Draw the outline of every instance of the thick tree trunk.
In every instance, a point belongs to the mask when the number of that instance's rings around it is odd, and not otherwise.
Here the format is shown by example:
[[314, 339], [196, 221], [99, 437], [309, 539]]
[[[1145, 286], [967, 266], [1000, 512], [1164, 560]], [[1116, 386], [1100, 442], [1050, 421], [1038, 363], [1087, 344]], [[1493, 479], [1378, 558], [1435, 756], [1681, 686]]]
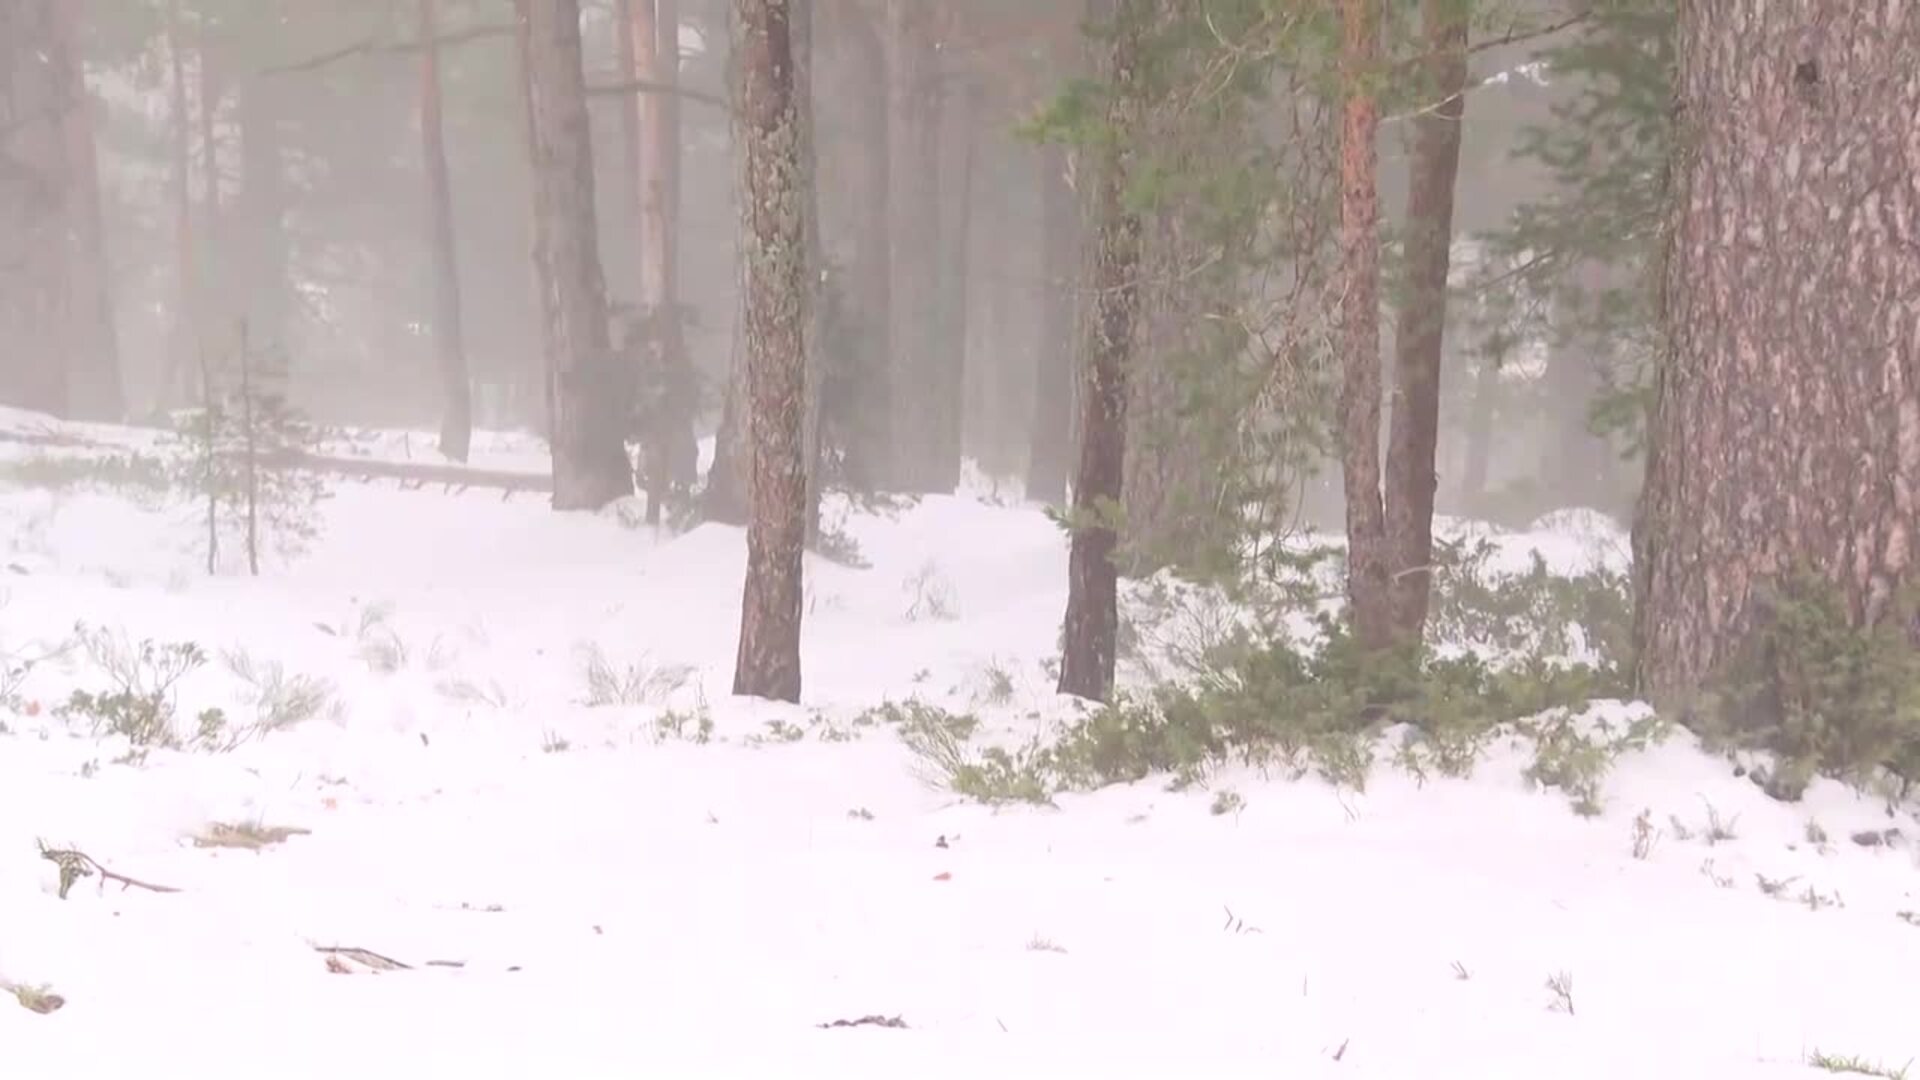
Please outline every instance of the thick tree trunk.
[[1074, 347], [1076, 302], [1075, 293], [1080, 270], [1080, 206], [1066, 176], [1066, 151], [1050, 147], [1040, 153], [1042, 197], [1043, 292], [1039, 346], [1036, 357], [1034, 402], [1026, 486], [1027, 498], [1059, 506], [1066, 501], [1073, 418]]
[[419, 31], [422, 42], [420, 119], [430, 258], [432, 269], [432, 331], [443, 396], [439, 448], [444, 457], [465, 463], [470, 455], [472, 424], [472, 390], [464, 339], [462, 306], [449, 169], [446, 151], [439, 62], [437, 0], [419, 0]]
[[935, 255], [940, 233], [939, 173], [940, 165], [939, 92], [933, 76], [936, 63], [933, 0], [887, 0], [887, 38], [890, 272], [893, 285], [890, 309], [889, 350], [893, 364], [896, 444], [894, 486], [917, 494], [941, 491], [938, 461], [944, 432], [939, 395], [945, 383], [939, 370], [939, 265]]
[[1914, 558], [1920, 516], [1920, 306], [1920, 85], [1912, 59], [1920, 53], [1920, 16], [1908, 5], [1859, 2], [1807, 5], [1700, 0], [1681, 5], [1677, 37], [1676, 136], [1670, 227], [1663, 277], [1668, 350], [1658, 370], [1646, 482], [1636, 536], [1638, 682], [1655, 701], [1682, 697], [1718, 675], [1754, 625], [1757, 591], [1807, 568], [1840, 590], [1858, 624], [1875, 625], [1901, 591], [1915, 585]]
[[1458, 176], [1466, 78], [1467, 8], [1457, 0], [1421, 0], [1423, 69], [1421, 111], [1412, 122], [1414, 142], [1409, 170], [1405, 258], [1408, 289], [1396, 326], [1394, 395], [1383, 498], [1391, 580], [1389, 589], [1394, 631], [1401, 641], [1418, 642], [1422, 636], [1431, 594], [1432, 526], [1437, 479], [1436, 464], [1441, 377], [1456, 180]]
[[787, 0], [736, 0], [737, 138], [741, 161], [741, 235], [746, 267], [745, 326], [752, 436], [751, 485], [752, 520], [748, 530], [748, 557], [734, 693], [797, 703], [801, 690], [800, 643], [807, 505], [803, 439], [806, 372], [805, 206], [801, 154], [802, 133]]
[[70, 360], [70, 414], [78, 420], [117, 421], [124, 417], [125, 405], [114, 311], [111, 265], [107, 257], [92, 97], [86, 84], [78, 32], [83, 0], [53, 4], [56, 64], [65, 77], [65, 130], [70, 182], [67, 212], [71, 227], [73, 351]]
[[1351, 626], [1364, 648], [1377, 649], [1390, 645], [1395, 637], [1390, 591], [1391, 561], [1381, 496], [1379, 450], [1381, 391], [1377, 153], [1378, 106], [1374, 88], [1380, 51], [1380, 0], [1341, 0], [1342, 31], [1341, 66], [1345, 97], [1341, 146], [1341, 279], [1339, 348], [1342, 377], [1339, 408], [1347, 541], [1347, 594]]
[[1120, 0], [1108, 76], [1112, 86], [1106, 118], [1111, 141], [1097, 150], [1093, 220], [1096, 229], [1092, 311], [1083, 370], [1082, 439], [1073, 489], [1068, 602], [1065, 615], [1059, 692], [1096, 700], [1108, 699], [1114, 682], [1118, 623], [1116, 520], [1124, 476], [1128, 369], [1138, 313], [1141, 222], [1124, 198], [1140, 119], [1139, 63], [1142, 39], [1155, 0]]
[[555, 510], [596, 509], [633, 492], [632, 471], [624, 446], [627, 391], [631, 384], [611, 346], [605, 292], [596, 230], [593, 157], [584, 88], [578, 0], [522, 0], [527, 19], [528, 77], [536, 155], [533, 165], [536, 211], [543, 219], [539, 272], [551, 306], [545, 345], [550, 385]]
[[66, 416], [69, 404], [70, 278], [67, 211], [73, 197], [64, 124], [67, 111], [80, 103], [66, 101], [70, 78], [62, 68], [69, 59], [57, 47], [56, 0], [17, 0], [0, 6], [0, 403]]

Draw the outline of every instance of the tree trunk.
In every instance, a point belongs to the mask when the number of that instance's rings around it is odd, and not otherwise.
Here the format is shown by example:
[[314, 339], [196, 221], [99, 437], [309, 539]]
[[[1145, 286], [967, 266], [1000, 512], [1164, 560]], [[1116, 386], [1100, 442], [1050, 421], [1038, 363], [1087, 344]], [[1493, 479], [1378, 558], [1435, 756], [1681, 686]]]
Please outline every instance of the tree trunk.
[[195, 400], [194, 381], [204, 347], [203, 326], [200, 316], [202, 302], [193, 211], [192, 174], [192, 117], [186, 78], [184, 30], [181, 24], [179, 0], [169, 0], [166, 23], [166, 47], [169, 69], [169, 117], [173, 159], [174, 235], [177, 290], [164, 373], [156, 396], [159, 407], [170, 408]]
[[1755, 623], [1756, 592], [1806, 568], [1832, 582], [1860, 626], [1877, 625], [1899, 593], [1913, 586], [1920, 477], [1920, 189], [1920, 86], [1912, 62], [1920, 52], [1920, 18], [1910, 6], [1857, 2], [1805, 5], [1699, 0], [1681, 5], [1677, 35], [1676, 139], [1663, 284], [1668, 349], [1658, 370], [1649, 437], [1649, 466], [1635, 539], [1637, 676], [1641, 691], [1657, 701], [1683, 697], [1718, 675]]
[[833, 40], [852, 54], [844, 68], [858, 80], [843, 97], [856, 112], [853, 124], [858, 151], [845, 176], [854, 189], [850, 225], [852, 254], [845, 278], [847, 309], [851, 312], [852, 368], [843, 466], [845, 482], [854, 489], [871, 492], [889, 483], [896, 454], [894, 378], [888, 343], [892, 301], [890, 257], [890, 175], [886, 51], [878, 22], [851, 5], [829, 1], [818, 12], [827, 22], [822, 40]]
[[1340, 63], [1345, 92], [1341, 146], [1341, 279], [1339, 348], [1342, 377], [1339, 411], [1347, 538], [1347, 596], [1352, 627], [1364, 649], [1388, 647], [1396, 637], [1390, 591], [1391, 561], [1381, 496], [1379, 450], [1381, 391], [1377, 153], [1378, 106], [1374, 88], [1380, 51], [1379, 0], [1341, 0], [1342, 36]]
[[[227, 232], [222, 203], [222, 179], [216, 122], [222, 90], [207, 27], [201, 26], [197, 44], [197, 84], [196, 119], [198, 128], [202, 186], [198, 252], [198, 279], [201, 286], [200, 345], [203, 354], [213, 351], [213, 343], [223, 338], [235, 313], [232, 304], [223, 246]], [[200, 359], [203, 366], [217, 358], [205, 354]]]
[[550, 386], [553, 507], [558, 510], [596, 509], [633, 492], [632, 472], [623, 442], [629, 383], [612, 348], [595, 219], [594, 166], [584, 89], [578, 0], [521, 0], [527, 21], [528, 77], [536, 155], [533, 165], [536, 211], [543, 219], [539, 272], [551, 306], [545, 345]]
[[1060, 506], [1066, 501], [1073, 409], [1075, 290], [1080, 269], [1078, 200], [1066, 177], [1067, 152], [1049, 147], [1040, 154], [1042, 195], [1043, 295], [1029, 454], [1026, 495], [1029, 499]]
[[547, 344], [558, 338], [559, 313], [556, 296], [547, 288], [548, 194], [539, 178], [539, 163], [545, 153], [536, 113], [534, 89], [531, 0], [514, 0], [516, 20], [515, 37], [523, 115], [523, 142], [531, 176], [530, 190], [533, 207], [529, 232], [529, 280], [539, 317], [542, 354], [532, 371], [523, 374], [532, 376], [525, 385], [538, 384], [543, 401], [538, 417], [539, 431], [551, 440], [555, 427], [555, 397]]
[[107, 257], [92, 97], [86, 84], [78, 31], [83, 0], [54, 4], [55, 62], [65, 77], [65, 130], [70, 182], [67, 212], [71, 227], [71, 292], [74, 348], [70, 361], [70, 411], [76, 420], [121, 421], [125, 408], [113, 298], [111, 265]]
[[56, 0], [17, 0], [0, 6], [0, 402], [65, 417], [69, 403], [70, 306], [67, 213], [72, 197], [64, 116], [79, 103], [65, 101], [71, 79], [61, 68], [69, 59], [56, 46]]
[[752, 514], [734, 693], [797, 703], [801, 690], [800, 644], [807, 503], [803, 435], [806, 394], [806, 343], [805, 216], [801, 118], [797, 97], [788, 0], [736, 0], [737, 135], [742, 171], [740, 214], [746, 273], [745, 326], [752, 438], [750, 479]]
[[432, 330], [443, 395], [439, 450], [448, 459], [463, 463], [470, 457], [472, 425], [472, 389], [464, 340], [462, 307], [449, 170], [445, 144], [439, 57], [436, 0], [419, 0], [419, 31], [422, 42], [420, 117], [423, 167], [426, 184], [429, 247], [432, 270]]
[[1483, 513], [1487, 509], [1494, 430], [1500, 406], [1501, 373], [1507, 358], [1504, 350], [1487, 350], [1478, 358], [1472, 389], [1472, 396], [1467, 424], [1460, 489], [1461, 505], [1471, 513]]
[[1394, 632], [1402, 642], [1420, 642], [1429, 608], [1440, 391], [1456, 181], [1458, 174], [1466, 87], [1467, 9], [1459, 0], [1421, 0], [1423, 72], [1419, 115], [1412, 121], [1414, 143], [1409, 168], [1405, 261], [1408, 287], [1396, 326], [1394, 398], [1383, 496], [1391, 582], [1389, 590]]
[[254, 75], [238, 83], [237, 104], [241, 150], [241, 187], [235, 206], [235, 257], [241, 269], [234, 282], [242, 296], [236, 316], [245, 319], [256, 344], [284, 353], [290, 350], [292, 291], [289, 268], [289, 243], [286, 230], [286, 191], [281, 89], [273, 78]]
[[952, 89], [951, 108], [943, 110], [944, 144], [949, 157], [940, 168], [941, 176], [953, 179], [953, 191], [938, 208], [940, 234], [936, 267], [936, 337], [934, 342], [936, 426], [929, 466], [932, 491], [953, 492], [961, 486], [968, 350], [972, 210], [976, 148], [974, 90], [963, 84]]
[[940, 161], [938, 91], [933, 76], [935, 61], [932, 0], [887, 0], [887, 38], [890, 273], [893, 285], [890, 309], [889, 348], [894, 373], [896, 446], [893, 482], [901, 490], [923, 494], [940, 490], [938, 461], [943, 429], [939, 393], [944, 384], [938, 365], [939, 265], [934, 253], [940, 236], [938, 176]]
[[1110, 140], [1091, 152], [1097, 157], [1093, 218], [1096, 229], [1092, 318], [1086, 342], [1087, 360], [1083, 368], [1082, 435], [1072, 500], [1069, 581], [1059, 693], [1106, 701], [1114, 683], [1118, 624], [1116, 521], [1124, 474], [1128, 368], [1138, 312], [1141, 221], [1125, 198], [1140, 116], [1138, 69], [1142, 40], [1155, 0], [1120, 0], [1108, 75], [1112, 89], [1105, 119]]

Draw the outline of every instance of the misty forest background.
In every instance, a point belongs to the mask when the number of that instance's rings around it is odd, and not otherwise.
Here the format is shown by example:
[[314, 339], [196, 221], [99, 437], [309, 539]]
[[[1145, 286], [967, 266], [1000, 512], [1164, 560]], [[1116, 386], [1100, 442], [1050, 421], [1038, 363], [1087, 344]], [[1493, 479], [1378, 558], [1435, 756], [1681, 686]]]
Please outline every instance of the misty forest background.
[[1901, 66], [1920, 53], [1920, 13], [1891, 4], [1496, 0], [343, 0], [0, 0], [0, 401], [69, 419], [173, 425], [240, 383], [331, 427], [438, 429], [417, 458], [467, 461], [474, 429], [536, 431], [551, 443], [554, 508], [593, 511], [641, 490], [649, 521], [748, 525], [749, 561], [736, 692], [795, 700], [800, 695], [801, 547], [854, 560], [824, 503], [869, 506], [968, 487], [1051, 505], [1073, 540], [1059, 689], [1109, 699], [1121, 632], [1116, 581], [1166, 571], [1254, 596], [1286, 575], [1303, 529], [1346, 535], [1338, 645], [1357, 651], [1362, 713], [1424, 694], [1437, 669], [1421, 648], [1451, 541], [1434, 539], [1435, 514], [1516, 527], [1576, 506], [1634, 523], [1635, 575], [1615, 585], [1620, 637], [1581, 692], [1636, 694], [1726, 720], [1815, 768], [1920, 770], [1920, 676], [1912, 662], [1911, 546], [1920, 426], [1920, 90]]

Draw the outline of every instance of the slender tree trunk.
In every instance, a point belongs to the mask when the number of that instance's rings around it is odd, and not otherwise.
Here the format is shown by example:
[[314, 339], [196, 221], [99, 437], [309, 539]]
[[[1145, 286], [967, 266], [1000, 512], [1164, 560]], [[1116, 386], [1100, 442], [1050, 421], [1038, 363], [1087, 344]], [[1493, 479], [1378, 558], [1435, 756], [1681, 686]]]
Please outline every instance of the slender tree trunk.
[[1042, 195], [1043, 290], [1040, 343], [1038, 348], [1026, 492], [1028, 498], [1058, 506], [1066, 502], [1073, 408], [1075, 289], [1080, 269], [1078, 201], [1066, 178], [1066, 151], [1050, 147], [1040, 154]]
[[71, 267], [74, 272], [70, 289], [75, 344], [70, 369], [70, 411], [77, 420], [117, 421], [123, 418], [125, 406], [114, 309], [111, 265], [107, 257], [99, 170], [95, 140], [93, 99], [87, 87], [78, 31], [83, 0], [53, 4], [56, 64], [66, 80], [63, 89], [68, 172], [71, 179], [67, 211], [72, 231]]
[[552, 408], [553, 506], [558, 510], [596, 509], [633, 492], [632, 471], [624, 448], [625, 391], [631, 384], [611, 346], [605, 292], [595, 221], [594, 166], [584, 87], [578, 0], [525, 0], [531, 110], [538, 154], [533, 166], [536, 210], [544, 219], [540, 272], [551, 305], [546, 346]]
[[70, 278], [67, 214], [72, 198], [64, 116], [76, 104], [63, 101], [71, 80], [61, 68], [67, 59], [56, 46], [57, 24], [53, 0], [18, 0], [0, 7], [0, 402], [64, 417], [69, 408]]
[[1414, 142], [1410, 164], [1405, 251], [1408, 290], [1396, 325], [1394, 399], [1385, 476], [1384, 511], [1391, 573], [1390, 595], [1394, 632], [1403, 642], [1421, 641], [1429, 605], [1440, 393], [1454, 207], [1465, 99], [1468, 10], [1461, 0], [1421, 0], [1423, 69], [1421, 113], [1412, 121]]
[[472, 424], [472, 390], [464, 339], [462, 306], [449, 169], [446, 151], [439, 58], [437, 0], [419, 0], [419, 31], [422, 42], [420, 120], [428, 222], [428, 240], [432, 269], [432, 330], [443, 395], [439, 450], [452, 461], [466, 462], [470, 455]]
[[800, 195], [803, 218], [802, 279], [806, 290], [804, 340], [807, 360], [805, 401], [803, 413], [803, 451], [806, 473], [806, 542], [811, 548], [818, 540], [824, 484], [825, 448], [822, 427], [822, 387], [825, 382], [823, 305], [818, 294], [825, 257], [820, 229], [821, 204], [818, 187], [818, 158], [814, 92], [817, 61], [814, 0], [788, 0], [794, 71], [794, 97], [796, 105]]
[[222, 184], [217, 119], [223, 89], [206, 26], [201, 26], [197, 52], [197, 118], [202, 179], [201, 213], [198, 239], [199, 279], [201, 286], [201, 349], [211, 349], [211, 342], [224, 336], [235, 313], [231, 298], [224, 247], [227, 231], [222, 203]]
[[1381, 391], [1377, 153], [1378, 105], [1373, 87], [1380, 53], [1380, 0], [1341, 0], [1342, 33], [1341, 66], [1345, 95], [1341, 148], [1341, 248], [1340, 351], [1341, 355], [1340, 432], [1348, 545], [1347, 594], [1353, 630], [1364, 648], [1381, 649], [1396, 639], [1390, 591], [1391, 558], [1381, 497], [1379, 450]]
[[801, 690], [800, 644], [803, 557], [807, 513], [803, 434], [806, 399], [806, 355], [805, 206], [801, 156], [802, 122], [797, 97], [788, 0], [735, 0], [738, 87], [737, 120], [742, 176], [740, 210], [746, 269], [746, 320], [752, 439], [751, 489], [752, 521], [748, 530], [748, 559], [734, 693], [797, 703]]
[[828, 0], [818, 13], [851, 56], [845, 67], [857, 80], [845, 96], [856, 110], [854, 124], [859, 149], [845, 176], [854, 187], [850, 265], [846, 277], [854, 347], [851, 403], [844, 467], [848, 486], [870, 492], [889, 484], [896, 451], [894, 373], [889, 347], [892, 302], [890, 180], [886, 47], [877, 21], [850, 5]]
[[238, 296], [236, 316], [245, 318], [258, 346], [285, 353], [290, 347], [291, 296], [289, 243], [286, 230], [286, 193], [281, 91], [273, 79], [255, 75], [236, 84], [241, 158], [241, 187], [235, 203], [235, 261], [240, 270], [234, 279]]
[[934, 254], [939, 237], [939, 192], [940, 144], [938, 92], [932, 76], [935, 60], [932, 0], [887, 0], [887, 38], [890, 272], [892, 280], [888, 348], [893, 361], [896, 444], [894, 486], [910, 492], [929, 493], [939, 489], [938, 458], [942, 432], [937, 328], [939, 319], [938, 264]]
[[961, 480], [968, 352], [968, 325], [973, 187], [976, 153], [974, 94], [968, 86], [956, 87], [942, 118], [950, 159], [941, 169], [942, 176], [953, 179], [953, 195], [942, 200], [936, 298], [937, 336], [935, 340], [937, 428], [929, 464], [933, 490], [949, 492], [957, 490]]
[[558, 339], [560, 320], [557, 297], [547, 288], [549, 195], [539, 177], [539, 164], [546, 155], [535, 104], [531, 5], [537, 0], [514, 0], [516, 19], [516, 46], [524, 121], [523, 142], [532, 175], [531, 196], [533, 207], [529, 231], [530, 283], [540, 318], [542, 353], [529, 381], [538, 383], [543, 401], [538, 421], [540, 431], [551, 441], [555, 429], [556, 407], [548, 343]]
[[1141, 110], [1138, 66], [1143, 37], [1155, 0], [1119, 0], [1117, 29], [1112, 46], [1109, 76], [1112, 88], [1106, 118], [1110, 141], [1092, 153], [1097, 156], [1093, 218], [1096, 231], [1091, 325], [1086, 341], [1080, 455], [1073, 488], [1069, 584], [1058, 692], [1096, 700], [1108, 699], [1114, 683], [1118, 624], [1116, 520], [1124, 477], [1128, 369], [1139, 309], [1140, 219], [1125, 198]]
[[1760, 617], [1763, 591], [1804, 570], [1830, 581], [1859, 626], [1878, 625], [1915, 584], [1916, 541], [1920, 535], [1920, 255], [1920, 76], [1920, 15], [1911, 6], [1853, 1], [1815, 5], [1700, 0], [1681, 5], [1677, 34], [1676, 133], [1663, 286], [1668, 349], [1658, 369], [1646, 481], [1635, 539], [1637, 676], [1642, 691], [1656, 701], [1682, 699], [1722, 672]]
[[1478, 360], [1473, 383], [1461, 483], [1462, 504], [1477, 513], [1485, 510], [1489, 487], [1494, 429], [1498, 414], [1502, 372], [1506, 359], [1504, 351], [1484, 353]]
[[157, 397], [161, 407], [175, 407], [196, 399], [193, 387], [204, 350], [202, 304], [192, 192], [192, 117], [185, 67], [185, 44], [179, 0], [169, 0], [166, 25], [166, 47], [169, 69], [169, 115], [173, 154], [174, 240], [177, 280], [177, 291], [165, 371]]

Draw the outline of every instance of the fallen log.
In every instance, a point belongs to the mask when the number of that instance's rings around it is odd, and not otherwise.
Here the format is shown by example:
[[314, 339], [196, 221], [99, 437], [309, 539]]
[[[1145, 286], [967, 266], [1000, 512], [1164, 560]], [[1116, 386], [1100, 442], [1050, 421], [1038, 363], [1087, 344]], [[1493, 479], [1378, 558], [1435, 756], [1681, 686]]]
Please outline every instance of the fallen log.
[[366, 481], [388, 479], [417, 487], [437, 483], [452, 492], [478, 487], [503, 491], [503, 497], [519, 493], [552, 493], [551, 477], [544, 474], [475, 468], [453, 464], [409, 462], [315, 454], [301, 451], [281, 451], [263, 455], [259, 461], [266, 468], [302, 469]]

